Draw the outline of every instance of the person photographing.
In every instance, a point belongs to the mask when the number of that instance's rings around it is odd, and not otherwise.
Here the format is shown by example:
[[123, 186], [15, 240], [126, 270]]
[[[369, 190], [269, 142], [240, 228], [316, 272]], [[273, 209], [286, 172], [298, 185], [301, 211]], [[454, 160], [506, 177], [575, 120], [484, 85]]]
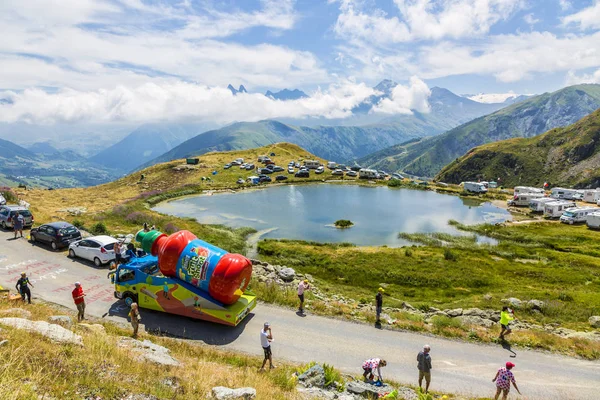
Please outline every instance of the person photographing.
[[264, 371], [267, 360], [269, 361], [270, 369], [277, 368], [273, 364], [272, 359], [271, 342], [273, 341], [273, 337], [270, 324], [269, 322], [265, 322], [262, 330], [260, 336], [261, 345], [263, 349], [264, 353], [264, 358], [263, 363], [260, 369], [262, 371]]

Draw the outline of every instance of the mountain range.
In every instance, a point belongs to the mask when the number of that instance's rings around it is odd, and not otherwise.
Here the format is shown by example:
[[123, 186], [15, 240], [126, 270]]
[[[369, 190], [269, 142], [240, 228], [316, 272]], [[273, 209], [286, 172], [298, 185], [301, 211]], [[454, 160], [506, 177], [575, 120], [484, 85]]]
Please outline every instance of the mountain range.
[[402, 171], [408, 174], [423, 177], [433, 177], [446, 165], [475, 147], [483, 144], [516, 137], [530, 137], [538, 135], [550, 129], [569, 125], [600, 108], [600, 85], [592, 84], [586, 84], [568, 87], [554, 92], [532, 97], [485, 116], [473, 120], [437, 136], [407, 143], [392, 146], [357, 160], [359, 164], [391, 171]]
[[269, 90], [265, 93], [265, 96], [270, 97], [274, 99], [281, 100], [295, 100], [303, 98], [310, 97], [305, 93], [298, 89], [290, 90], [284, 89], [277, 92], [273, 92]]
[[563, 128], [556, 128], [534, 138], [520, 138], [505, 140], [476, 147], [463, 156], [446, 166], [437, 176], [436, 180], [452, 183], [458, 183], [470, 180], [495, 180], [499, 177], [502, 184], [509, 187], [520, 185], [540, 186], [547, 181], [553, 186], [595, 188], [600, 186], [600, 109], [571, 125]]

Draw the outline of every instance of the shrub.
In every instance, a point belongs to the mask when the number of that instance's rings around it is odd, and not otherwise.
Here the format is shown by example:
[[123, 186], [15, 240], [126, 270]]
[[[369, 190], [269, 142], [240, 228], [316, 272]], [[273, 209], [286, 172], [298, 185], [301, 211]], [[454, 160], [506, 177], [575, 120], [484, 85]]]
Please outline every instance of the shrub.
[[445, 328], [461, 328], [462, 324], [460, 320], [458, 319], [445, 316], [437, 316], [432, 319], [433, 327], [434, 325], [434, 330], [439, 331]]
[[402, 181], [397, 179], [392, 179], [387, 182], [388, 187], [398, 187], [402, 186]]
[[106, 226], [103, 222], [99, 222], [95, 224], [90, 228], [90, 232], [95, 235], [103, 235], [108, 234], [108, 230]]
[[347, 228], [352, 226], [355, 224], [352, 222], [353, 221], [341, 219], [343, 220], [339, 220], [335, 221], [334, 225], [339, 228]]
[[445, 249], [444, 250], [444, 259], [448, 261], [456, 261], [458, 257], [457, 256], [457, 255], [448, 248], [447, 248]]
[[558, 299], [562, 301], [569, 302], [573, 301], [574, 299], [570, 294], [566, 293], [560, 293], [558, 297]]
[[135, 211], [127, 215], [125, 218], [126, 221], [137, 225], [143, 225], [143, 223], [148, 222], [151, 220], [151, 216], [148, 214], [144, 212], [139, 211]]
[[5, 199], [7, 203], [14, 203], [18, 204], [19, 200], [17, 195], [16, 194], [11, 188], [7, 187], [0, 187], [0, 194], [2, 194]]
[[180, 230], [177, 226], [172, 223], [167, 223], [164, 227], [164, 232], [168, 234], [172, 234], [179, 231]]
[[406, 258], [407, 257], [412, 257], [413, 253], [411, 249], [410, 248], [406, 248], [404, 253], [405, 253]]
[[339, 392], [343, 392], [345, 389], [345, 381], [342, 377], [340, 372], [331, 365], [327, 364], [323, 364], [323, 368], [325, 373], [325, 387], [335, 386]]
[[84, 229], [84, 222], [80, 220], [76, 219], [72, 222], [73, 226], [74, 226], [79, 229]]

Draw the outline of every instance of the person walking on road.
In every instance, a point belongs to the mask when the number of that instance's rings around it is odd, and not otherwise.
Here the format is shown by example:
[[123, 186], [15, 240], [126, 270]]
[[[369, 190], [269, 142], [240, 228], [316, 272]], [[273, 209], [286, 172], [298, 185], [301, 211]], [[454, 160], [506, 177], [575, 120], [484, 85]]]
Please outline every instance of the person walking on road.
[[419, 374], [419, 378], [418, 380], [419, 386], [422, 390], [422, 382], [424, 377], [426, 382], [425, 393], [427, 393], [430, 385], [431, 379], [431, 372], [432, 366], [430, 352], [430, 345], [425, 345], [422, 351], [418, 353], [417, 358]]
[[511, 371], [515, 364], [507, 362], [505, 367], [500, 368], [497, 372], [495, 377], [493, 378], [492, 382], [495, 382], [497, 388], [494, 400], [498, 400], [501, 393], [503, 393], [502, 400], [506, 400], [510, 391], [511, 382], [520, 395], [522, 395], [518, 388], [513, 374]]
[[383, 383], [383, 380], [381, 372], [381, 367], [385, 367], [387, 364], [386, 360], [378, 358], [372, 358], [374, 359], [369, 359], [363, 362], [362, 366], [363, 370], [363, 376], [366, 381], [372, 382], [374, 378], [373, 370], [377, 370], [378, 380]]
[[84, 317], [85, 311], [85, 301], [84, 297], [86, 296], [80, 283], [81, 282], [75, 282], [75, 288], [72, 292], [73, 299], [78, 311], [78, 315], [77, 317], [79, 323], [86, 318]]
[[25, 298], [27, 295], [27, 300], [30, 305], [31, 303], [31, 292], [28, 286], [34, 287], [34, 286], [29, 280], [25, 272], [21, 272], [21, 278], [17, 281], [16, 288], [17, 290], [20, 294], [22, 298], [23, 302], [25, 302]]
[[310, 290], [310, 286], [309, 281], [305, 279], [298, 284], [298, 288], [297, 292], [300, 303], [299, 308], [299, 310], [298, 310], [300, 314], [304, 314], [304, 302], [305, 296], [304, 298], [304, 293], [306, 290]]
[[381, 287], [380, 287], [376, 296], [376, 324], [380, 324], [380, 317], [382, 312], [383, 298], [383, 293], [386, 291]]
[[499, 340], [505, 340], [504, 336], [510, 334], [512, 331], [509, 326], [510, 321], [515, 320], [514, 311], [507, 307], [508, 306], [503, 306], [501, 313], [500, 321], [501, 327], [501, 332], [499, 336]]
[[17, 234], [19, 231], [21, 239], [23, 236], [23, 231], [22, 233], [24, 222], [24, 217], [17, 211], [13, 217], [12, 220], [14, 232], [14, 239], [17, 239]]
[[139, 323], [141, 322], [141, 317], [139, 311], [138, 304], [134, 302], [134, 303], [131, 304], [131, 309], [129, 313], [131, 324], [133, 328], [133, 338], [137, 338], [138, 334]]
[[264, 371], [267, 360], [269, 361], [270, 369], [277, 368], [273, 364], [272, 359], [271, 342], [273, 341], [273, 337], [270, 324], [269, 322], [265, 322], [262, 331], [261, 329], [260, 337], [261, 345], [264, 351], [264, 359], [260, 371]]

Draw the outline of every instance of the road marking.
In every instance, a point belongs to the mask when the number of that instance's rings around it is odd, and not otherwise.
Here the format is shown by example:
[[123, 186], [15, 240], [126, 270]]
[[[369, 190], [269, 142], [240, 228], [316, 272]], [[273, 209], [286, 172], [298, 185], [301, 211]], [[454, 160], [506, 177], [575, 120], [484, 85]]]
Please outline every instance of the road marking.
[[457, 365], [449, 361], [442, 360], [441, 362], [447, 364], [445, 365], [453, 366], [457, 366]]

